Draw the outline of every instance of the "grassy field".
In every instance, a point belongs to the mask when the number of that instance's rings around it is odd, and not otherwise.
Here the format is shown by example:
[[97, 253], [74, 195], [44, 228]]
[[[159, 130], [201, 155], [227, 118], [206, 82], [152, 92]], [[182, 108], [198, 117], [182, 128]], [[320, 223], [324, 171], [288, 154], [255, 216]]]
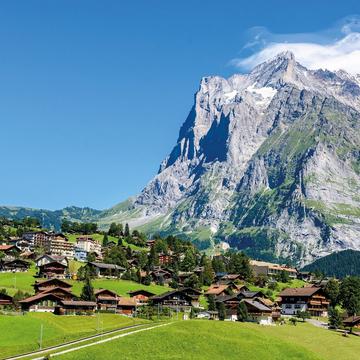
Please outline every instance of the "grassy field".
[[10, 295], [13, 295], [18, 289], [27, 292], [32, 293], [34, 290], [32, 286], [35, 281], [34, 276], [36, 272], [35, 266], [32, 266], [28, 272], [10, 273], [0, 273], [0, 289], [5, 288]]
[[90, 335], [98, 333], [99, 331], [98, 327], [103, 331], [109, 330], [138, 323], [146, 323], [146, 320], [128, 318], [120, 315], [106, 314], [100, 314], [96, 316], [58, 316], [48, 313], [29, 313], [25, 315], [13, 316], [8, 316], [0, 315], [0, 329], [2, 329], [0, 340], [0, 359], [11, 355], [39, 349], [40, 326], [43, 325], [43, 347], [49, 346]]
[[264, 327], [254, 324], [244, 323], [216, 322], [196, 320], [192, 321], [176, 322], [168, 326], [125, 337], [108, 343], [91, 347], [60, 356], [59, 359], [63, 360], [134, 359], [148, 360], [157, 359], [186, 359], [209, 360], [215, 359], [278, 360], [354, 360], [359, 358], [360, 346], [360, 339], [355, 337], [345, 338], [337, 333], [315, 327], [309, 324], [300, 324], [296, 326], [288, 325], [272, 327]]

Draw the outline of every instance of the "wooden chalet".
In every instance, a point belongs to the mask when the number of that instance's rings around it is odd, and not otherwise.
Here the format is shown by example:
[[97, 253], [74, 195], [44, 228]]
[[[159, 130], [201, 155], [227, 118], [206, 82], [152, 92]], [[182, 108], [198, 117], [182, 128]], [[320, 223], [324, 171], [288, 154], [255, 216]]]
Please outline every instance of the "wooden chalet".
[[68, 267], [62, 263], [55, 261], [54, 262], [50, 262], [39, 266], [39, 270], [38, 275], [39, 277], [48, 278], [57, 278], [61, 279], [66, 277], [66, 275]]
[[30, 266], [30, 263], [26, 261], [19, 259], [15, 259], [13, 260], [0, 262], [0, 271], [9, 272], [24, 272], [28, 270]]
[[279, 295], [281, 301], [282, 313], [286, 315], [295, 315], [299, 312], [307, 311], [313, 316], [327, 316], [328, 313], [329, 301], [326, 297], [324, 290], [320, 287], [305, 287], [303, 288], [292, 288], [284, 289]]
[[42, 292], [44, 294], [52, 294], [58, 297], [62, 300], [70, 301], [76, 299], [76, 297], [70, 290], [59, 287], [52, 287], [54, 288], [50, 288]]
[[100, 310], [107, 311], [111, 311], [116, 312], [118, 304], [119, 298], [119, 296], [114, 292], [110, 290], [104, 289], [100, 289], [95, 291], [95, 295], [97, 304], [97, 308]]
[[4, 308], [5, 307], [14, 305], [13, 300], [13, 298], [9, 295], [2, 293], [0, 293], [0, 308]]
[[160, 295], [152, 296], [149, 300], [155, 305], [159, 305], [172, 308], [179, 309], [180, 311], [187, 310], [191, 307], [199, 307], [199, 299], [201, 292], [197, 290], [190, 288], [178, 288], [180, 289], [173, 290]]
[[238, 290], [237, 286], [233, 283], [232, 282], [228, 284], [212, 284], [205, 293], [204, 295], [207, 296], [212, 295], [216, 297], [221, 296], [226, 296], [235, 292], [238, 292]]
[[160, 268], [152, 271], [149, 273], [153, 281], [157, 283], [162, 282], [163, 282], [166, 284], [170, 283], [170, 282], [172, 279], [172, 273], [166, 270]]
[[96, 262], [88, 262], [87, 266], [91, 268], [95, 274], [96, 277], [121, 277], [121, 275], [127, 270], [123, 267], [118, 265]]
[[47, 290], [55, 288], [60, 288], [65, 289], [69, 291], [72, 287], [72, 285], [63, 280], [55, 278], [51, 278], [53, 279], [49, 279], [40, 281], [36, 281], [33, 285], [36, 294], [37, 293], [47, 291]]
[[34, 295], [20, 301], [19, 302], [21, 306], [22, 311], [37, 312], [53, 312], [56, 306], [61, 300], [62, 299], [53, 294], [49, 293], [39, 293]]
[[143, 305], [148, 303], [150, 297], [154, 296], [155, 294], [151, 292], [144, 289], [138, 289], [140, 290], [129, 291], [128, 293], [130, 297], [136, 301], [137, 305]]
[[67, 267], [69, 263], [67, 258], [65, 256], [55, 255], [44, 254], [36, 259], [35, 262], [37, 267], [50, 263], [55, 262], [61, 263]]
[[64, 300], [60, 300], [56, 306], [55, 305], [54, 313], [58, 315], [91, 315], [95, 313], [97, 307], [97, 303], [92, 301], [73, 300], [69, 301]]
[[0, 246], [0, 252], [4, 253], [6, 257], [13, 258], [17, 257], [21, 253], [21, 249], [15, 245], [13, 244], [3, 244], [1, 245]]
[[117, 311], [119, 313], [125, 315], [131, 316], [136, 311], [136, 307], [137, 305], [136, 300], [131, 298], [126, 298], [122, 297], [118, 300]]
[[349, 327], [353, 328], [360, 329], [360, 316], [358, 315], [359, 316], [354, 315], [349, 317], [344, 320], [343, 319], [343, 324], [345, 327]]

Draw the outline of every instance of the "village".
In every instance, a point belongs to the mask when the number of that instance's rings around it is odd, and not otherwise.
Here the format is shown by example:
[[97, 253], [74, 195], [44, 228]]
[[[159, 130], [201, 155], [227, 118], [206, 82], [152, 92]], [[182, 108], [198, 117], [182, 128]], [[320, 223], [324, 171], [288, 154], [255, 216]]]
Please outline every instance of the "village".
[[[334, 314], [335, 300], [330, 298], [332, 285], [338, 286], [339, 281], [300, 271], [290, 266], [250, 259], [241, 253], [219, 253], [210, 258], [201, 253], [192, 245], [174, 237], [147, 239], [135, 230], [131, 234], [127, 224], [124, 228], [115, 224], [113, 228], [118, 236], [118, 242], [114, 241], [114, 232], [104, 233], [102, 241], [96, 240], [93, 235], [79, 234], [72, 243], [66, 234], [42, 230], [25, 231], [18, 237], [11, 237], [0, 246], [0, 273], [23, 273], [35, 266], [33, 292], [10, 295], [0, 287], [0, 307], [5, 314], [7, 310], [22, 312], [51, 312], [57, 315], [92, 315], [98, 312], [106, 312], [131, 317], [171, 316], [175, 314], [184, 318], [252, 322], [264, 325], [280, 324], [286, 321], [294, 322], [308, 318], [322, 319], [330, 327], [349, 329], [360, 328], [360, 316], [350, 311]], [[119, 295], [116, 291], [105, 288], [94, 289], [92, 283], [96, 279], [105, 279], [115, 282], [130, 280], [139, 284], [139, 288], [127, 291], [126, 297]], [[145, 287], [155, 283], [165, 290], [161, 293], [155, 293]], [[83, 287], [80, 295], [75, 295], [71, 288], [80, 281]], [[142, 245], [130, 246], [130, 242]]]

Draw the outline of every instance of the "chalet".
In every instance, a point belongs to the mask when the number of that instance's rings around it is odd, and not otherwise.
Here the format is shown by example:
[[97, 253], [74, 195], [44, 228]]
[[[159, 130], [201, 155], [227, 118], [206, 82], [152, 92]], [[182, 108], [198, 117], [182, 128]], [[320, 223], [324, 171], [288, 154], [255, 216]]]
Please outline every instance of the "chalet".
[[178, 288], [180, 289], [173, 290], [160, 295], [152, 296], [149, 300], [155, 305], [159, 305], [167, 307], [179, 309], [181, 311], [187, 310], [193, 307], [199, 307], [199, 299], [201, 292], [197, 290], [190, 288]]
[[17, 257], [18, 257], [21, 252], [20, 248], [19, 248], [15, 245], [11, 245], [4, 244], [0, 245], [0, 252], [4, 254], [5, 255], [5, 259], [13, 259]]
[[181, 285], [183, 285], [186, 280], [187, 279], [195, 273], [193, 272], [187, 272], [179, 271], [178, 274], [178, 283]]
[[343, 325], [346, 327], [348, 327], [360, 329], [360, 316], [355, 316], [357, 315], [349, 317], [344, 320], [343, 321]]
[[59, 256], [46, 254], [39, 257], [35, 260], [36, 266], [39, 267], [42, 265], [44, 265], [53, 262], [58, 262], [66, 266], [67, 268], [69, 263], [67, 258], [64, 256]]
[[20, 301], [19, 302], [21, 306], [22, 311], [37, 312], [53, 312], [55, 308], [55, 307], [61, 299], [57, 296], [53, 294], [49, 293], [39, 293], [27, 298]]
[[225, 281], [223, 282], [229, 281], [233, 282], [242, 280], [243, 279], [241, 275], [239, 274], [226, 274], [220, 278], [219, 281]]
[[57, 278], [61, 279], [66, 277], [67, 270], [67, 266], [62, 263], [55, 261], [53, 262], [47, 263], [43, 265], [40, 265], [39, 268], [38, 276], [50, 279], [51, 278]]
[[153, 247], [155, 243], [155, 240], [147, 240], [146, 242], [146, 246], [149, 248]]
[[54, 287], [41, 292], [44, 294], [52, 294], [58, 297], [62, 300], [70, 301], [76, 299], [76, 297], [70, 290], [59, 287]]
[[118, 313], [125, 315], [131, 316], [136, 310], [136, 308], [137, 304], [135, 299], [121, 297], [118, 301], [117, 309]]
[[12, 306], [13, 304], [13, 298], [11, 296], [0, 292], [0, 308], [6, 307], [8, 306]]
[[327, 316], [329, 303], [329, 300], [327, 299], [323, 289], [319, 287], [305, 287], [303, 288], [292, 288], [284, 289], [279, 295], [281, 301], [282, 313], [286, 315], [294, 315], [300, 312], [307, 311], [313, 316]]
[[121, 275], [127, 270], [123, 267], [118, 265], [96, 262], [88, 262], [87, 266], [88, 266], [93, 270], [96, 277], [121, 277]]
[[202, 319], [215, 320], [219, 320], [218, 313], [218, 311], [212, 311], [206, 310], [208, 311], [202, 311], [197, 314], [197, 318]]
[[97, 308], [100, 310], [111, 311], [116, 312], [119, 299], [119, 296], [114, 292], [110, 290], [104, 289], [100, 289], [96, 291], [95, 290], [95, 295], [97, 304]]
[[230, 294], [239, 292], [239, 289], [243, 289], [241, 288], [248, 289], [244, 286], [238, 286], [232, 282], [231, 282], [227, 284], [212, 284], [205, 293], [204, 295], [206, 296], [213, 295], [217, 297], [220, 296], [225, 296]]
[[264, 275], [270, 278], [274, 278], [279, 275], [284, 271], [288, 273], [290, 279], [295, 279], [297, 278], [297, 271], [296, 269], [281, 265], [267, 262], [254, 260], [250, 260], [250, 266], [255, 276]]
[[158, 269], [150, 272], [150, 276], [151, 276], [153, 281], [159, 283], [164, 282], [162, 283], [167, 284], [172, 280], [172, 276], [171, 272], [168, 271], [163, 269]]
[[88, 301], [74, 300], [68, 301], [64, 300], [60, 300], [56, 306], [54, 310], [54, 313], [58, 315], [79, 315], [77, 314], [86, 315], [90, 315], [95, 313], [97, 307], [97, 303], [96, 302]]
[[60, 279], [54, 278], [46, 280], [38, 281], [37, 280], [33, 286], [34, 288], [36, 293], [47, 291], [47, 290], [55, 288], [60, 288], [65, 289], [69, 291], [72, 287], [72, 285]]
[[140, 290], [129, 291], [128, 293], [130, 297], [136, 301], [137, 305], [142, 305], [147, 304], [148, 301], [150, 297], [154, 296], [155, 294], [151, 292], [144, 289], [138, 289]]
[[37, 256], [35, 252], [28, 250], [26, 251], [25, 251], [20, 254], [20, 258], [21, 258], [25, 260], [35, 260]]
[[243, 301], [247, 309], [248, 315], [248, 320], [262, 324], [271, 324], [273, 320], [272, 314], [273, 312], [271, 308], [271, 307], [265, 305], [261, 302], [256, 299], [245, 299], [241, 301]]
[[173, 259], [172, 256], [173, 255], [162, 253], [161, 252], [158, 256], [158, 261], [160, 265], [166, 265], [171, 263]]
[[297, 274], [297, 279], [304, 280], [302, 281], [310, 282], [314, 280], [314, 275], [310, 272], [299, 271]]
[[24, 272], [28, 270], [30, 266], [30, 263], [26, 261], [19, 259], [15, 259], [13, 260], [0, 262], [0, 271], [9, 272]]

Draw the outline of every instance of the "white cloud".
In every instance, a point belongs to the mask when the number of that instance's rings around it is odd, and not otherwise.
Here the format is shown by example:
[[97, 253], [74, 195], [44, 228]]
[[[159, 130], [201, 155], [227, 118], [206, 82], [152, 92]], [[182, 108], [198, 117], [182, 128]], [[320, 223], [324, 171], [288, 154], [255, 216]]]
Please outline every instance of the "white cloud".
[[[359, 17], [352, 17], [342, 21], [342, 23], [337, 25], [337, 32], [335, 29], [327, 30], [322, 33], [308, 34], [274, 35], [261, 28], [261, 33], [256, 34], [243, 49], [256, 48], [255, 53], [249, 56], [232, 60], [232, 64], [243, 70], [248, 71], [258, 64], [274, 57], [279, 53], [287, 50], [293, 52], [297, 61], [303, 65], [311, 69], [323, 69], [336, 70], [343, 69], [354, 74], [360, 74], [360, 44]], [[305, 42], [300, 40], [305, 38]]]

